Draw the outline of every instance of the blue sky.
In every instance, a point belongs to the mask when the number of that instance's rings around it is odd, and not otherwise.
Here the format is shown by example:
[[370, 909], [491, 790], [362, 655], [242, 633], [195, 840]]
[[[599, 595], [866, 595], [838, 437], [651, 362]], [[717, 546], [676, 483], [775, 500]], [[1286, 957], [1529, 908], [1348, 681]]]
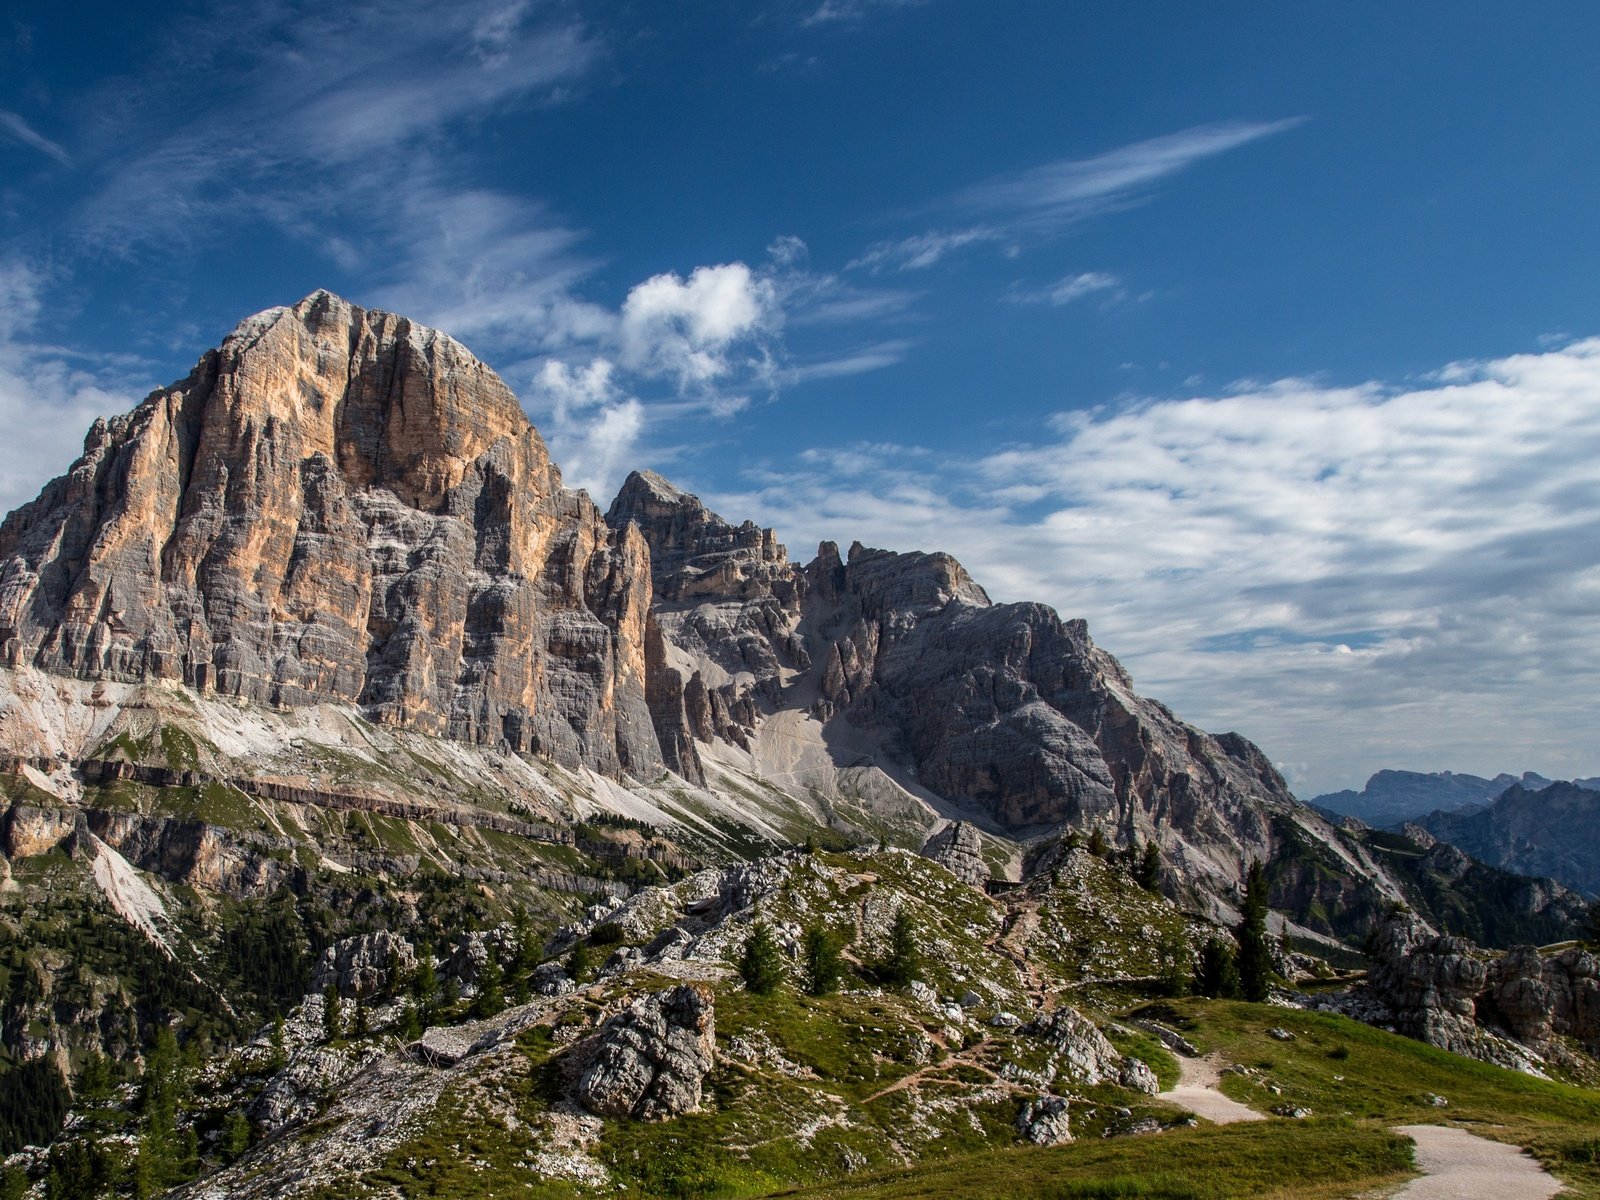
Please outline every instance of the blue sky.
[[506, 375], [574, 482], [604, 502], [629, 467], [652, 466], [735, 516], [775, 525], [802, 561], [820, 538], [956, 552], [999, 599], [1042, 599], [1082, 617], [1146, 690], [1208, 728], [1237, 728], [1261, 742], [1304, 795], [1358, 783], [1376, 767], [1596, 774], [1595, 618], [1600, 609], [1600, 144], [1599, 11], [1589, 4], [1085, 4], [943, 0], [308, 5], [268, 1], [162, 7], [12, 5], [0, 30], [0, 496], [9, 508], [69, 463], [93, 414], [122, 410], [177, 376], [243, 316], [323, 287], [445, 327]]

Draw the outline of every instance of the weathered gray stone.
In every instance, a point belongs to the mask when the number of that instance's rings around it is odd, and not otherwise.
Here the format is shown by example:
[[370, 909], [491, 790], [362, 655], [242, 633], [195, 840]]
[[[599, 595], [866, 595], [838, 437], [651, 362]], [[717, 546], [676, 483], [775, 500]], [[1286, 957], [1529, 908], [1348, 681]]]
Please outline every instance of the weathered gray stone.
[[589, 1110], [599, 1115], [647, 1120], [661, 1120], [699, 1108], [703, 1080], [715, 1062], [713, 993], [702, 985], [684, 985], [641, 999], [607, 1022], [598, 1035], [593, 1057], [576, 1084], [576, 1098]]
[[1043, 1095], [1025, 1103], [1019, 1113], [1015, 1123], [1019, 1137], [1036, 1145], [1056, 1145], [1072, 1141], [1067, 1100], [1059, 1096]]
[[965, 821], [957, 821], [949, 824], [932, 835], [922, 849], [922, 855], [940, 864], [965, 883], [981, 890], [990, 878], [990, 871], [982, 855], [982, 842], [976, 827]]
[[385, 931], [378, 931], [343, 939], [325, 948], [313, 972], [312, 985], [314, 991], [321, 992], [331, 984], [345, 997], [373, 997], [388, 991], [415, 972], [417, 965], [415, 948], [400, 935]]

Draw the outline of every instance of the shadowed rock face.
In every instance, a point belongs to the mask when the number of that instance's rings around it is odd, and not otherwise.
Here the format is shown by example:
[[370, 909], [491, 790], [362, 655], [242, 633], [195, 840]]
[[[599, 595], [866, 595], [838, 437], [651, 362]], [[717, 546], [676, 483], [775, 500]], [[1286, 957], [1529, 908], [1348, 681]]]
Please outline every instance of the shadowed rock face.
[[912, 770], [919, 785], [1017, 832], [1097, 822], [1132, 836], [1157, 837], [1178, 853], [1180, 875], [1188, 849], [1202, 847], [1211, 860], [1191, 873], [1238, 877], [1247, 858], [1269, 854], [1274, 839], [1268, 810], [1294, 805], [1282, 779], [1256, 747], [1235, 735], [1210, 736], [1182, 723], [1160, 704], [1138, 698], [1119, 663], [1092, 644], [1083, 621], [1065, 621], [1043, 604], [994, 605], [956, 560], [945, 554], [896, 553], [853, 546], [846, 560], [831, 542], [804, 568], [790, 564], [768, 530], [731, 525], [658, 476], [636, 472], [607, 514], [615, 528], [636, 525], [651, 550], [657, 596], [656, 617], [680, 658], [663, 664], [673, 674], [652, 691], [655, 724], [679, 745], [722, 738], [743, 746], [765, 710], [796, 707], [821, 719], [841, 747], [865, 737]]
[[0, 526], [0, 661], [86, 678], [171, 680], [260, 703], [290, 706], [328, 700], [360, 704], [373, 719], [609, 770], [648, 771], [660, 761], [644, 700], [644, 643], [650, 596], [647, 550], [634, 534], [612, 532], [587, 496], [566, 490], [541, 441], [506, 385], [449, 336], [320, 293], [246, 320], [181, 383], [153, 394], [131, 414], [94, 424], [79, 462]]

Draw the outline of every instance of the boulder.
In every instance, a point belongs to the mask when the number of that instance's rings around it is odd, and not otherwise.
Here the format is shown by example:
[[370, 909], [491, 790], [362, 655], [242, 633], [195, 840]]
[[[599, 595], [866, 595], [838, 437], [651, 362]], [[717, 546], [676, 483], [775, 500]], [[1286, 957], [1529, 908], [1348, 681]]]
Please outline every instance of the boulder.
[[580, 1103], [597, 1115], [659, 1121], [699, 1108], [704, 1079], [714, 1064], [714, 1005], [711, 991], [702, 985], [683, 985], [642, 998], [608, 1021], [597, 1036], [592, 1058], [576, 1084], [575, 1094]]
[[977, 829], [967, 821], [957, 821], [946, 826], [932, 835], [922, 849], [921, 854], [944, 867], [962, 881], [981, 890], [990, 878], [990, 871], [982, 856], [982, 844]]
[[1015, 1125], [1019, 1138], [1038, 1145], [1057, 1145], [1072, 1141], [1069, 1122], [1068, 1101], [1060, 1096], [1042, 1095], [1025, 1103], [1016, 1118]]

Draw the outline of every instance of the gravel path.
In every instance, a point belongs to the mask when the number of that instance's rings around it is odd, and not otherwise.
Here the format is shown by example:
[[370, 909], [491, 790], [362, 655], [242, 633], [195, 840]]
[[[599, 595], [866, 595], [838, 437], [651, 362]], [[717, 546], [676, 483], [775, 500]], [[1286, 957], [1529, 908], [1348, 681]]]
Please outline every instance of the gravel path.
[[1427, 1125], [1399, 1126], [1395, 1131], [1411, 1138], [1416, 1142], [1416, 1162], [1423, 1175], [1396, 1194], [1395, 1200], [1545, 1200], [1561, 1191], [1561, 1184], [1520, 1148], [1488, 1140], [1454, 1127]]
[[1159, 1094], [1159, 1098], [1169, 1101], [1217, 1124], [1223, 1124], [1264, 1119], [1264, 1115], [1223, 1095], [1216, 1086], [1220, 1076], [1220, 1059], [1215, 1055], [1197, 1059], [1179, 1056], [1180, 1080], [1175, 1088]]

